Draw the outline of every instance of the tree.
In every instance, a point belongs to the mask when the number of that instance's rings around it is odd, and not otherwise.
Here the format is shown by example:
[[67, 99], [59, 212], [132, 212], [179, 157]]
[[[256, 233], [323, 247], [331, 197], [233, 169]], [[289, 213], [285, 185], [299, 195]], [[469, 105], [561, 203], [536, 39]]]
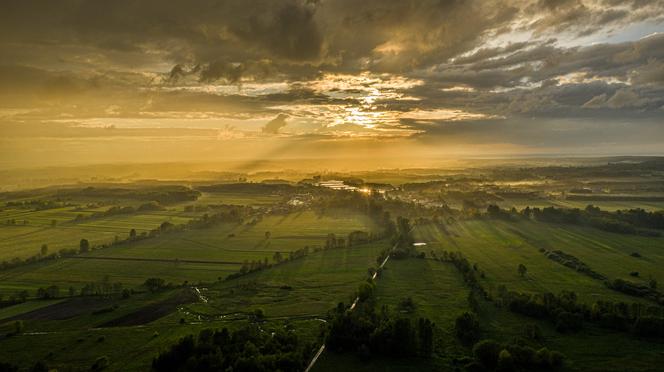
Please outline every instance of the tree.
[[59, 295], [59, 287], [53, 285], [46, 288], [42, 288], [42, 287], [38, 288], [37, 293], [37, 297], [43, 299], [57, 298]]
[[29, 295], [29, 294], [27, 290], [21, 290], [23, 291], [19, 291], [17, 294], [18, 299], [22, 302], [25, 302], [27, 299]]
[[129, 239], [132, 240], [136, 239], [137, 235], [137, 234], [136, 230], [132, 228], [129, 233]]
[[42, 361], [38, 361], [30, 370], [30, 372], [48, 372], [49, 370], [48, 366]]
[[363, 283], [358, 286], [358, 296], [360, 300], [360, 301], [364, 301], [370, 298], [373, 294], [374, 289], [374, 285], [366, 282]]
[[90, 369], [93, 371], [100, 371], [106, 369], [109, 365], [110, 364], [109, 359], [107, 356], [102, 356], [98, 358], [97, 358], [94, 363], [91, 367]]
[[42, 256], [46, 256], [48, 252], [48, 248], [47, 244], [42, 244], [40, 250], [41, 257]]
[[158, 278], [149, 278], [144, 282], [144, 286], [151, 292], [155, 292], [165, 287], [165, 283], [164, 279]]
[[79, 248], [79, 252], [81, 253], [85, 253], [89, 251], [90, 247], [89, 241], [86, 239], [81, 239], [80, 241]]
[[496, 365], [499, 354], [502, 348], [500, 344], [493, 340], [484, 340], [477, 343], [473, 348], [473, 353], [476, 359], [480, 361], [480, 363], [488, 369], [493, 369]]
[[518, 268], [518, 272], [521, 277], [525, 276], [527, 272], [527, 269], [525, 265], [521, 264], [519, 264]]
[[258, 308], [253, 311], [253, 316], [255, 321], [261, 321], [265, 318], [265, 314], [263, 310], [264, 309]]
[[275, 252], [273, 256], [273, 260], [278, 263], [280, 263], [283, 259], [281, 253], [277, 251], [278, 252]]
[[431, 356], [433, 349], [433, 336], [434, 328], [435, 324], [428, 319], [424, 318], [420, 318], [418, 322], [418, 332], [420, 349], [423, 356], [427, 357]]
[[412, 227], [409, 219], [399, 216], [397, 218], [397, 229], [398, 239], [397, 241], [400, 247], [410, 249], [414, 241], [412, 233]]
[[498, 364], [498, 370], [501, 371], [512, 371], [514, 368], [514, 361], [511, 354], [508, 350], [504, 349], [499, 353], [497, 362]]
[[55, 298], [59, 296], [60, 296], [60, 287], [59, 289], [57, 285], [53, 285], [47, 288], [46, 289], [46, 293], [48, 296], [48, 298]]
[[23, 332], [24, 328], [24, 323], [22, 320], [18, 320], [14, 322], [14, 329], [16, 334], [19, 334]]
[[478, 340], [479, 336], [479, 323], [475, 314], [469, 312], [465, 312], [456, 318], [455, 325], [455, 331], [457, 336], [462, 343], [469, 345], [473, 343]]

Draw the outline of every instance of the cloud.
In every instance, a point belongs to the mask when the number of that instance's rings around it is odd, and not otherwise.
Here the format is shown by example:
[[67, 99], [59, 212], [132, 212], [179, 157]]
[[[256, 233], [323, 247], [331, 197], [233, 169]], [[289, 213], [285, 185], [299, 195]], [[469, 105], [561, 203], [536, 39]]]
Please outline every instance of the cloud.
[[[328, 127], [328, 133], [365, 133], [384, 137], [436, 131], [435, 123], [486, 118], [529, 118], [534, 122], [552, 119], [590, 121], [609, 117], [636, 120], [662, 119], [664, 103], [664, 33], [639, 38], [644, 28], [661, 26], [664, 1], [645, 0], [507, 0], [501, 1], [459, 0], [283, 0], [201, 0], [194, 6], [187, 0], [112, 1], [64, 0], [57, 3], [26, 0], [6, 3], [0, 16], [0, 109], [15, 120], [85, 120], [110, 116], [138, 121], [145, 118], [215, 119], [219, 128], [232, 119], [239, 132], [278, 134], [288, 121], [289, 131], [304, 136]], [[488, 130], [500, 120], [489, 120], [477, 130]], [[276, 118], [263, 126], [266, 118]]]
[[632, 89], [624, 88], [619, 90], [610, 98], [606, 101], [606, 105], [611, 108], [619, 108], [640, 107], [644, 105], [645, 101], [638, 96]]
[[602, 94], [596, 96], [584, 103], [582, 107], [587, 108], [595, 108], [604, 107], [606, 103], [607, 98], [607, 94], [606, 93], [602, 93]]
[[279, 114], [277, 117], [271, 120], [262, 128], [262, 132], [266, 134], [278, 134], [280, 129], [284, 127], [288, 124], [286, 120], [289, 116], [284, 114]]
[[659, 60], [652, 58], [648, 60], [647, 64], [639, 67], [633, 71], [630, 77], [632, 82], [639, 85], [655, 85], [664, 86], [664, 61]]

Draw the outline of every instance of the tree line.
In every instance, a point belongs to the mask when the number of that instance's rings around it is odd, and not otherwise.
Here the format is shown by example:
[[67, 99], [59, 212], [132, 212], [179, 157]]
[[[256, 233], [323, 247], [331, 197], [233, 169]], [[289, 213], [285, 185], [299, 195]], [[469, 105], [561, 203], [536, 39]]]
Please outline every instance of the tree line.
[[629, 304], [622, 302], [599, 301], [590, 306], [577, 302], [577, 294], [571, 291], [563, 291], [557, 295], [549, 292], [540, 294], [529, 294], [509, 291], [502, 285], [499, 289], [499, 301], [510, 310], [517, 313], [535, 318], [548, 320], [553, 323], [559, 332], [576, 332], [582, 329], [585, 322], [591, 322], [605, 328], [632, 333], [637, 336], [664, 337], [664, 308], [657, 306], [648, 306], [638, 303]]
[[614, 212], [604, 211], [597, 207], [589, 204], [585, 209], [573, 208], [557, 208], [552, 206], [543, 208], [536, 207], [534, 208], [526, 207], [519, 211], [514, 208], [507, 210], [503, 209], [496, 205], [491, 205], [487, 207], [485, 216], [490, 218], [507, 219], [526, 218], [543, 222], [589, 226], [605, 231], [614, 233], [651, 236], [660, 236], [661, 232], [654, 231], [664, 229], [664, 212], [660, 211], [650, 212], [640, 209], [619, 210]]
[[201, 331], [196, 338], [192, 335], [182, 338], [174, 345], [154, 358], [152, 364], [152, 370], [158, 372], [215, 371], [287, 371], [299, 372], [305, 369], [307, 362], [314, 352], [314, 345], [299, 338], [294, 332], [278, 328], [265, 332], [253, 323], [231, 332], [226, 328], [219, 330], [206, 329]]
[[344, 303], [339, 303], [337, 307], [328, 314], [328, 328], [326, 340], [326, 345], [330, 350], [338, 352], [352, 352], [364, 357], [379, 356], [402, 357], [412, 357], [416, 356], [427, 357], [431, 356], [434, 346], [433, 340], [436, 326], [432, 321], [426, 318], [419, 318], [416, 322], [412, 322], [409, 318], [396, 316], [389, 312], [384, 304], [378, 312], [373, 296], [373, 283], [363, 283], [358, 290], [359, 301], [351, 312]]
[[75, 198], [79, 197], [92, 198], [117, 199], [127, 199], [153, 201], [163, 204], [174, 203], [197, 200], [201, 193], [184, 186], [174, 185], [167, 185], [165, 186], [158, 186], [138, 188], [93, 187], [66, 189], [61, 189], [56, 192], [55, 196], [61, 198]]

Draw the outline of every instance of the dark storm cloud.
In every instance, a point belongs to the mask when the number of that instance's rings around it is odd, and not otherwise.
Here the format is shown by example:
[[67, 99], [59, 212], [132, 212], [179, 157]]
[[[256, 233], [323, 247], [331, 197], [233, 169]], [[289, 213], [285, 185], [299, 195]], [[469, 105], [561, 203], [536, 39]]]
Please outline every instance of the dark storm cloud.
[[[579, 117], [612, 115], [622, 117], [639, 116], [662, 117], [664, 104], [664, 34], [658, 34], [632, 42], [565, 48], [548, 42], [532, 45], [514, 45], [489, 51], [481, 50], [432, 69], [422, 70], [412, 74], [425, 81], [425, 85], [412, 88], [409, 93], [422, 99], [420, 106], [437, 107], [463, 107], [486, 113], [507, 116], [525, 114], [546, 117]], [[473, 91], [444, 91], [455, 86], [464, 87]], [[489, 58], [477, 58], [478, 53]]]
[[[626, 4], [618, 8], [589, 6], [577, 1], [506, 1], [500, 2], [441, 0], [408, 1], [396, 0], [372, 0], [359, 2], [352, 0], [307, 1], [301, 0], [274, 1], [266, 0], [224, 1], [204, 0], [193, 3], [182, 0], [164, 2], [155, 0], [102, 2], [86, 0], [40, 1], [9, 1], [3, 3], [3, 11], [0, 16], [0, 39], [5, 42], [3, 47], [18, 48], [22, 45], [36, 44], [55, 52], [58, 44], [77, 45], [80, 53], [102, 53], [117, 63], [122, 63], [123, 56], [129, 64], [149, 63], [140, 59], [141, 52], [158, 56], [162, 62], [208, 64], [211, 75], [237, 76], [239, 71], [228, 71], [228, 64], [248, 65], [270, 59], [280, 69], [294, 73], [292, 66], [314, 64], [331, 71], [355, 71], [366, 68], [381, 71], [404, 72], [411, 69], [439, 63], [481, 45], [487, 35], [499, 33], [509, 29], [509, 22], [525, 18], [526, 13], [535, 15], [534, 21], [523, 27], [544, 31], [551, 29], [568, 28], [570, 24], [597, 27], [628, 19], [638, 12], [625, 13]], [[654, 17], [662, 2], [641, 2], [640, 7], [632, 3], [632, 8], [649, 12]], [[491, 47], [475, 54], [475, 58], [490, 58]], [[514, 50], [525, 46], [523, 42], [511, 45]]]
[[661, 19], [661, 13], [664, 8], [664, 4], [660, 1], [627, 0], [623, 1], [607, 0], [601, 1], [555, 0], [540, 0], [529, 5], [526, 11], [543, 16], [528, 24], [527, 28], [542, 34], [549, 31], [562, 32], [570, 32], [579, 35], [589, 35], [605, 27], [618, 26], [650, 19]]

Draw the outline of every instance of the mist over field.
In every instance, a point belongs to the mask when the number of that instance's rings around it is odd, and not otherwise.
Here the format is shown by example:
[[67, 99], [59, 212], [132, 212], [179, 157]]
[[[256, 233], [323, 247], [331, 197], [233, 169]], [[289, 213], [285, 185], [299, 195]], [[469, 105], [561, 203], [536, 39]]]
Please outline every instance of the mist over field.
[[115, 0], [3, 0], [0, 9], [0, 372], [33, 371], [502, 371], [660, 371], [664, 362], [664, 0], [365, 0]]

